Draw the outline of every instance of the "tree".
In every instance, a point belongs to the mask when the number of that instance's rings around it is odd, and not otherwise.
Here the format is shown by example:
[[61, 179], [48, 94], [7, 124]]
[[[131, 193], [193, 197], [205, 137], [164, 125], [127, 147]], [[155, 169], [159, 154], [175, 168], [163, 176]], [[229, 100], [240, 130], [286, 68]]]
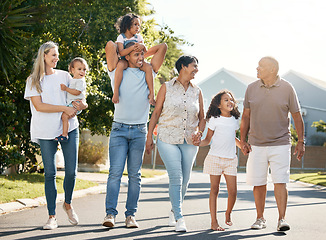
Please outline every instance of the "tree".
[[313, 122], [312, 127], [315, 127], [317, 132], [326, 132], [326, 122], [325, 122], [322, 120], [318, 121]]
[[296, 146], [298, 142], [298, 137], [297, 133], [292, 124], [290, 126], [291, 140], [291, 144], [292, 146]]
[[26, 64], [22, 59], [22, 55], [20, 53], [24, 51], [23, 41], [25, 41], [28, 34], [24, 29], [35, 22], [33, 15], [37, 16], [37, 12], [31, 7], [22, 5], [22, 1], [17, 0], [13, 1], [4, 1], [0, 8], [0, 84], [0, 164], [0, 173], [8, 166], [20, 164], [20, 170], [24, 170], [26, 166], [32, 167], [38, 148], [28, 140], [29, 136], [29, 130], [25, 127], [29, 125], [29, 119], [26, 118], [27, 108], [23, 99], [23, 95], [24, 83], [18, 80], [21, 76], [19, 73], [15, 74], [10, 74]]
[[15, 53], [15, 49], [23, 47], [20, 41], [24, 40], [23, 39], [23, 35], [26, 33], [21, 28], [28, 26], [34, 22], [32, 15], [36, 13], [34, 9], [28, 6], [20, 6], [22, 1], [21, 0], [11, 1], [7, 0], [2, 3], [0, 10], [0, 68], [7, 78], [8, 80], [8, 71], [13, 70], [17, 67], [16, 61], [20, 61], [19, 57]]

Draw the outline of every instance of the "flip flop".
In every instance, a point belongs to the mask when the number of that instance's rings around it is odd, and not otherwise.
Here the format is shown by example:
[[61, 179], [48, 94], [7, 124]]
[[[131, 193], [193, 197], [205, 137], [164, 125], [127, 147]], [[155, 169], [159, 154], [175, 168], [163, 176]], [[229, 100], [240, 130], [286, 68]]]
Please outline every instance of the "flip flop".
[[68, 136], [66, 137], [61, 135], [57, 137], [56, 136], [55, 140], [61, 142], [67, 142], [68, 140]]

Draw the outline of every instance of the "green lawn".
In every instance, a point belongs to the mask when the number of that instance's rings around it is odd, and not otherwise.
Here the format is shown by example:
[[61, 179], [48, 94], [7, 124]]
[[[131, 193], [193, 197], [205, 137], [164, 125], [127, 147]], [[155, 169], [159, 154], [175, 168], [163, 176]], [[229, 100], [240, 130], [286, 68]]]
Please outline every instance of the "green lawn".
[[[0, 176], [0, 204], [15, 201], [16, 199], [27, 198], [34, 198], [46, 195], [44, 194], [44, 174], [33, 173], [31, 174], [20, 174], [5, 176]], [[93, 182], [79, 179], [76, 180], [75, 190], [85, 189], [91, 187], [99, 185]], [[63, 177], [57, 176], [56, 183], [57, 181], [57, 187], [58, 193], [64, 193], [63, 186]]]
[[[16, 199], [29, 198], [34, 198], [46, 195], [44, 194], [44, 175], [37, 173], [33, 173], [31, 174], [18, 174], [6, 176], [0, 176], [0, 204], [15, 201]], [[96, 186], [99, 184], [86, 180], [82, 180], [77, 178], [76, 181], [75, 190], [85, 189], [91, 187]], [[166, 173], [166, 171], [158, 170], [146, 169], [142, 169], [142, 178], [151, 178], [157, 175], [162, 175]], [[58, 193], [63, 193], [63, 176], [57, 176], [56, 180]], [[104, 171], [101, 173], [108, 173], [108, 171]], [[128, 175], [125, 172], [124, 175]]]
[[166, 171], [162, 170], [154, 170], [150, 169], [142, 168], [141, 173], [142, 178], [150, 178], [154, 177], [158, 175], [163, 175], [167, 173]]
[[291, 174], [290, 177], [293, 180], [300, 181], [317, 185], [326, 186], [326, 174], [316, 173], [299, 173], [297, 174]]

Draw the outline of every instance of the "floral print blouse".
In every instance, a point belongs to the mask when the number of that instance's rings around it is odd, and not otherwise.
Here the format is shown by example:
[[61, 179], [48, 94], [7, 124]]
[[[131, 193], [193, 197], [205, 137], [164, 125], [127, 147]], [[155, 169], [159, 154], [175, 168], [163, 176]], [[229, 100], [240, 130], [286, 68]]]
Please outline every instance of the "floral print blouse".
[[161, 141], [171, 144], [183, 144], [185, 139], [188, 144], [192, 144], [192, 136], [196, 131], [198, 126], [199, 120], [199, 108], [200, 110], [199, 100], [200, 88], [190, 82], [188, 89], [186, 91], [182, 84], [175, 78], [173, 79], [166, 83], [166, 93], [162, 111], [159, 119], [158, 130], [158, 136]]

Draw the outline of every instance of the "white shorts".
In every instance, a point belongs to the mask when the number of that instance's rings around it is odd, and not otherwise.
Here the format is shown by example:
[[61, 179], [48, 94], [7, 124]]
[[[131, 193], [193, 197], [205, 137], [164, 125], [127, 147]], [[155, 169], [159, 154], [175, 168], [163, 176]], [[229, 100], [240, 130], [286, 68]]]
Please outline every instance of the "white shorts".
[[233, 158], [224, 158], [216, 156], [211, 155], [207, 155], [204, 162], [203, 173], [206, 173], [212, 175], [222, 175], [223, 172], [226, 175], [236, 176], [237, 175], [237, 171], [238, 161], [237, 157]]
[[246, 169], [246, 174], [247, 184], [254, 186], [261, 186], [267, 184], [268, 168], [270, 167], [271, 171], [272, 183], [288, 183], [290, 174], [291, 150], [291, 145], [282, 145], [280, 146], [269, 146], [265, 147], [259, 146], [251, 146], [252, 150], [249, 154]]

